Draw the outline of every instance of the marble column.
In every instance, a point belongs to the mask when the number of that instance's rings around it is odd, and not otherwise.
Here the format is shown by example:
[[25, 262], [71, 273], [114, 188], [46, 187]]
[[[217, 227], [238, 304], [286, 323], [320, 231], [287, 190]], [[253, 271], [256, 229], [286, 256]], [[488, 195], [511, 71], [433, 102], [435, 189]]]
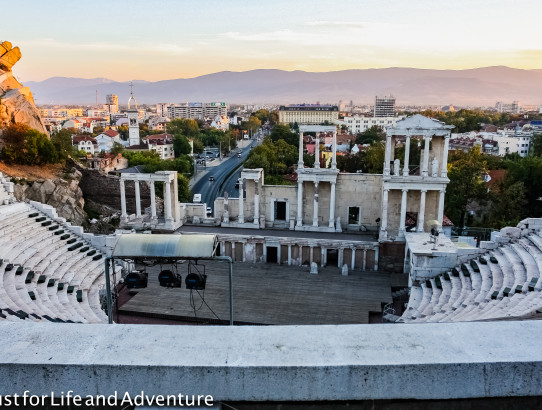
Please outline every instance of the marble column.
[[424, 148], [424, 152], [422, 170], [422, 176], [427, 177], [428, 175], [429, 154], [429, 148], [431, 137], [429, 136], [424, 136], [425, 143]]
[[399, 233], [399, 237], [404, 237], [405, 235], [405, 223], [406, 215], [407, 203], [407, 199], [408, 189], [403, 189], [402, 192], [402, 196], [400, 212], [400, 222]]
[[420, 205], [418, 217], [417, 232], [424, 232], [424, 223], [426, 199], [426, 194], [427, 190], [423, 189], [425, 190], [421, 190], [420, 201]]
[[121, 205], [121, 219], [126, 222], [128, 215], [127, 217], [126, 205], [125, 186], [125, 181], [121, 178], [119, 182], [120, 183], [120, 187]]
[[326, 248], [322, 246], [321, 247], [321, 267], [324, 267], [325, 265], [326, 252]]
[[385, 177], [390, 175], [390, 168], [391, 152], [392, 136], [388, 134], [386, 137], [385, 157], [384, 170], [383, 172]]
[[241, 242], [240, 245], [241, 245], [242, 253], [242, 261], [244, 262], [246, 261], [245, 248], [245, 243], [247, 242]]
[[314, 255], [314, 246], [310, 246], [310, 253], [309, 264], [312, 264]]
[[277, 263], [280, 264], [281, 264], [281, 244], [279, 243], [277, 247]]
[[304, 168], [303, 157], [303, 132], [300, 132], [299, 147], [299, 153], [298, 168], [298, 172]]
[[320, 168], [320, 155], [319, 150], [320, 140], [318, 136], [316, 136], [315, 143], [315, 151], [314, 168]]
[[226, 254], [225, 241], [221, 241], [220, 244], [221, 256], [227, 256]]
[[332, 169], [336, 169], [337, 162], [336, 155], [337, 144], [336, 131], [333, 131], [332, 150], [332, 160], [331, 167]]
[[137, 180], [134, 181], [135, 191], [136, 211], [136, 216], [137, 218], [141, 218], [141, 207], [140, 194], [140, 190], [139, 181]]
[[336, 189], [336, 184], [333, 180], [331, 183], [330, 208], [329, 219], [329, 228], [334, 228], [335, 224], [335, 215]]
[[241, 179], [240, 177], [238, 181], [239, 185], [239, 200], [238, 204], [239, 208], [238, 213], [238, 223], [242, 224], [245, 222], [244, 219], [244, 194], [243, 187], [244, 189], [242, 177]]
[[156, 204], [155, 191], [155, 185], [154, 181], [150, 181], [150, 186], [151, 206], [151, 216], [152, 220], [156, 220], [157, 218]]
[[255, 184], [254, 203], [254, 220], [253, 222], [255, 225], [259, 225], [259, 190], [258, 181], [260, 180], [254, 180]]
[[444, 143], [442, 160], [441, 167], [441, 177], [447, 177], [447, 166], [449, 149], [449, 145], [450, 135], [446, 135], [444, 138]]
[[363, 249], [363, 263], [362, 268], [364, 272], [366, 269], [367, 252], [367, 249]]
[[289, 244], [288, 245], [288, 266], [291, 266], [292, 262], [292, 250], [291, 246], [293, 245]]
[[303, 226], [302, 225], [303, 207], [303, 182], [298, 180], [297, 204], [297, 220], [296, 225], [299, 227]]
[[338, 251], [338, 267], [341, 268], [343, 264], [344, 254], [344, 248], [339, 248]]
[[381, 234], [383, 235], [382, 239], [386, 239], [387, 237], [387, 225], [388, 203], [388, 197], [389, 189], [384, 189], [383, 192], [382, 206], [381, 227], [380, 225]]
[[235, 261], [236, 260], [235, 245], [236, 247], [235, 242], [236, 241], [232, 241], [231, 244], [231, 255], [232, 261]]
[[439, 194], [438, 212], [437, 219], [438, 221], [442, 226], [443, 222], [444, 205], [445, 197], [445, 191], [446, 190], [442, 189]]
[[354, 270], [355, 266], [355, 262], [356, 248], [352, 248], [351, 251], [352, 249], [351, 262], [351, 270]]
[[315, 189], [314, 198], [313, 205], [314, 203], [313, 216], [313, 227], [318, 227], [318, 202], [319, 198], [318, 191], [318, 182], [316, 182], [314, 183]]
[[171, 198], [171, 183], [172, 182], [168, 181], [164, 183], [165, 211], [165, 215], [166, 221], [171, 221], [172, 219]]
[[407, 135], [405, 137], [405, 144], [404, 161], [403, 176], [408, 176], [409, 174], [409, 166], [410, 146], [410, 140], [411, 136], [410, 135], [410, 131], [407, 131]]
[[263, 260], [266, 264], [267, 262], [267, 247], [265, 243], [263, 243]]
[[299, 262], [298, 266], [301, 266], [303, 263], [303, 247], [300, 243], [300, 245], [298, 245], [299, 258]]
[[374, 265], [374, 271], [378, 271], [378, 266], [379, 252], [379, 248], [377, 247], [375, 248]]

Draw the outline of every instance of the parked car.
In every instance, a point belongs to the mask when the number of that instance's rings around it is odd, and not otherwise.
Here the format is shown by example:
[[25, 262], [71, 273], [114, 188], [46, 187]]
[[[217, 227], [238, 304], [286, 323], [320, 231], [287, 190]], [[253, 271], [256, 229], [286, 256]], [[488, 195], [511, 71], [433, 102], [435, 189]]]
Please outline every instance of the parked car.
[[214, 176], [210, 176], [209, 178], [209, 182], [214, 182]]
[[211, 207], [207, 207], [206, 210], [206, 212], [207, 216], [211, 216], [212, 215], [212, 211]]
[[201, 194], [194, 194], [193, 201], [193, 203], [201, 203]]

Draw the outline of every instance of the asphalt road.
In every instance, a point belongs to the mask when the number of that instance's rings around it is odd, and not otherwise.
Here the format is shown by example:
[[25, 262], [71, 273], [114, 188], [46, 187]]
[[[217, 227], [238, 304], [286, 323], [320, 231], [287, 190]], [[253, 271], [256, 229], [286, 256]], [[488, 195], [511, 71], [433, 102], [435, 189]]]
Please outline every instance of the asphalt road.
[[[241, 165], [248, 155], [250, 151], [251, 146], [255, 145], [257, 141], [253, 141], [250, 145], [242, 149], [242, 156], [238, 159], [237, 153], [225, 160], [219, 165], [211, 167], [207, 167], [207, 174], [191, 187], [194, 194], [200, 193], [202, 197], [202, 202], [205, 203], [214, 210], [214, 201], [218, 196], [222, 196], [224, 191], [228, 192], [230, 196], [237, 197], [239, 192], [235, 188], [235, 181], [239, 178], [241, 170]], [[239, 169], [228, 178], [230, 172], [239, 167]], [[208, 178], [214, 176], [214, 181], [210, 182]]]

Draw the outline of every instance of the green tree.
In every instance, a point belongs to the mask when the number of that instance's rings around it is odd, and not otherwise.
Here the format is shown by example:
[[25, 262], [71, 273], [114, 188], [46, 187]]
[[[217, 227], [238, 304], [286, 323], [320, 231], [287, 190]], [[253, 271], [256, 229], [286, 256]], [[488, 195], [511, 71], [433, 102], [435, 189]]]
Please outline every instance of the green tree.
[[537, 133], [533, 135], [531, 147], [531, 153], [535, 156], [542, 156], [542, 133]]
[[197, 138], [200, 132], [199, 126], [197, 121], [193, 119], [174, 119], [166, 125], [167, 132], [174, 135], [183, 135], [190, 139]]
[[173, 145], [175, 156], [178, 157], [183, 154], [186, 155], [191, 153], [191, 148], [190, 144], [188, 140], [185, 136], [180, 134], [176, 134], [174, 137], [173, 141]]
[[64, 160], [68, 157], [77, 155], [77, 151], [72, 142], [72, 133], [66, 129], [62, 129], [52, 134], [51, 141], [55, 147], [58, 154], [59, 158]]
[[243, 128], [246, 128], [250, 133], [252, 135], [261, 127], [262, 123], [262, 121], [255, 116], [253, 115], [251, 116], [250, 116], [249, 120], [245, 122], [242, 124]]
[[125, 150], [123, 145], [117, 142], [115, 142], [114, 141], [113, 146], [110, 151], [110, 152], [112, 155], [123, 154]]
[[279, 124], [274, 126], [269, 136], [272, 141], [277, 141], [281, 139], [285, 141], [289, 144], [298, 148], [299, 144], [299, 134], [291, 131], [289, 125]]
[[357, 134], [356, 139], [356, 144], [371, 144], [377, 141], [385, 141], [386, 135], [382, 128], [379, 126], [372, 126], [372, 127], [362, 132]]
[[488, 189], [484, 179], [485, 175], [487, 174], [486, 163], [478, 145], [467, 152], [460, 151], [454, 154], [448, 165], [448, 176], [451, 182], [448, 184], [445, 205], [446, 215], [451, 219], [454, 224], [463, 227], [466, 223], [467, 206], [474, 201], [482, 204], [488, 199]]
[[491, 203], [489, 214], [489, 225], [494, 228], [500, 229], [506, 226], [516, 226], [523, 217], [523, 210], [527, 204], [526, 191], [523, 181], [514, 182], [507, 186], [505, 178], [505, 182], [500, 184], [499, 189], [495, 192], [490, 193]]
[[180, 202], [184, 203], [188, 203], [192, 201], [192, 196], [193, 198], [192, 192], [189, 186], [189, 179], [185, 176], [180, 174], [179, 173], [177, 177], [178, 181], [178, 198]]
[[364, 165], [362, 156], [362, 152], [358, 152], [357, 154], [347, 155], [343, 155], [337, 156], [337, 167], [341, 172], [345, 172], [354, 173], [363, 170]]
[[509, 186], [516, 182], [520, 182], [524, 183], [527, 202], [522, 209], [521, 217], [538, 217], [542, 216], [542, 202], [540, 199], [542, 196], [542, 184], [539, 182], [542, 181], [542, 157], [529, 156], [513, 160], [505, 160], [504, 164], [507, 169], [506, 181]]
[[364, 159], [364, 167], [363, 171], [367, 173], [376, 174], [382, 174], [383, 172], [384, 161], [385, 153], [385, 143], [381, 141], [375, 141], [371, 146], [367, 148]]

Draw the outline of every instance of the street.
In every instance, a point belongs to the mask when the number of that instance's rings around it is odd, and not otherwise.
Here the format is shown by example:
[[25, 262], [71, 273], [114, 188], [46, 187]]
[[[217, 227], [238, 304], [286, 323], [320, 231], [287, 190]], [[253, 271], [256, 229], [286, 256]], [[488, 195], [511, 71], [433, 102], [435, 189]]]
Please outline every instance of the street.
[[[208, 207], [214, 210], [214, 201], [218, 196], [222, 196], [226, 190], [231, 197], [238, 197], [238, 191], [235, 187], [236, 181], [240, 176], [241, 169], [240, 165], [245, 160], [249, 153], [252, 146], [257, 145], [257, 140], [250, 140], [248, 145], [242, 149], [242, 155], [239, 159], [236, 153], [228, 158], [224, 158], [220, 164], [213, 166], [207, 166], [206, 170], [198, 166], [198, 173], [202, 172], [206, 173], [191, 187], [194, 194], [200, 193], [202, 203], [206, 203]], [[209, 178], [214, 176], [214, 181], [210, 183]], [[232, 173], [237, 167], [239, 169]]]

